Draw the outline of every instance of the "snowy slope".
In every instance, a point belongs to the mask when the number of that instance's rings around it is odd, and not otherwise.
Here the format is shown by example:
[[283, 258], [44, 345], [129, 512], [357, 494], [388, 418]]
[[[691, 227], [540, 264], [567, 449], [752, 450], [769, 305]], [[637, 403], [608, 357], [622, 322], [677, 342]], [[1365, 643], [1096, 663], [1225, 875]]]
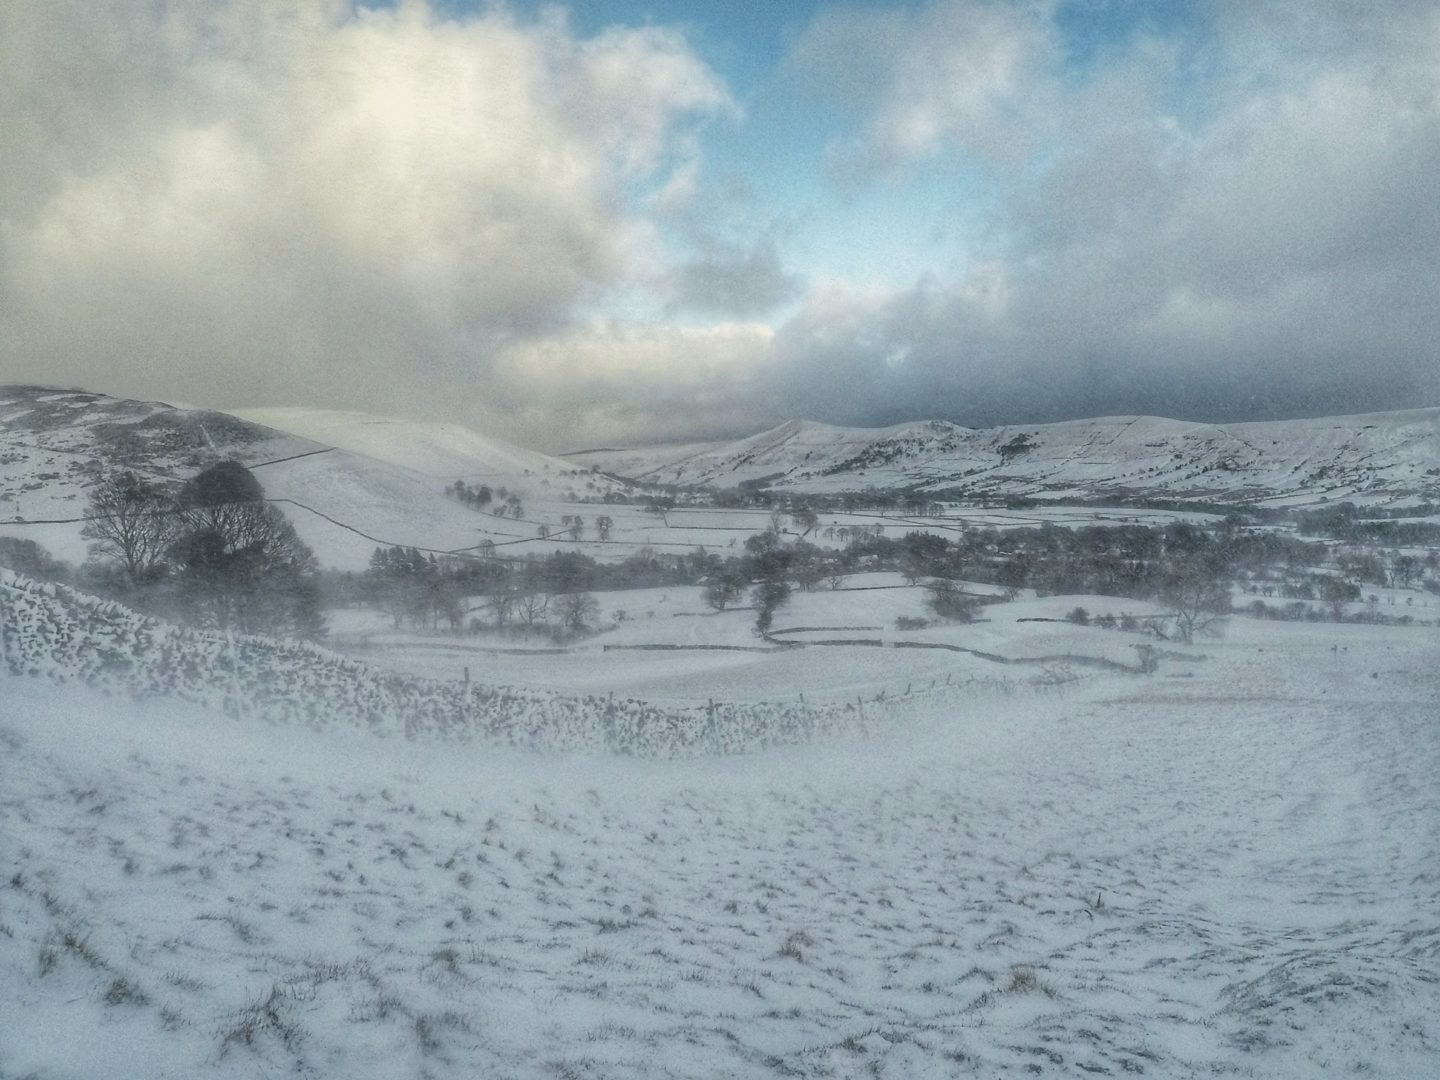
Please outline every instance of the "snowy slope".
[[[723, 441], [707, 441], [692, 443], [669, 443], [628, 448], [601, 448], [570, 452], [562, 455], [564, 459], [586, 467], [595, 467], [617, 476], [636, 478], [653, 474], [660, 470], [666, 470], [668, 475], [688, 475], [690, 468], [703, 470], [733, 447], [735, 443]], [[677, 482], [660, 474], [653, 478], [660, 483]]]
[[484, 538], [499, 543], [534, 533], [534, 527], [476, 512], [444, 495], [444, 481], [362, 455], [338, 449], [325, 454], [279, 462], [254, 469], [269, 498], [277, 500], [305, 542], [314, 550], [322, 565], [345, 569], [363, 569], [377, 544], [396, 544], [443, 552], [472, 548]]
[[204, 410], [182, 409], [158, 402], [143, 402], [51, 387], [0, 385], [0, 518], [22, 517], [29, 520], [75, 516], [86, 500], [82, 489], [108, 468], [127, 468], [160, 481], [180, 480], [221, 458], [233, 458], [247, 465], [323, 450], [323, 445], [294, 435], [239, 421], [228, 414]]
[[1440, 1053], [1439, 803], [1433, 643], [1413, 629], [1266, 623], [1194, 649], [1189, 677], [1109, 677], [1041, 698], [963, 693], [864, 738], [689, 762], [560, 757], [230, 718], [200, 704], [104, 697], [76, 685], [0, 675], [0, 851], [0, 1075], [62, 1079], [109, 1075], [235, 1078], [288, 1075], [354, 1077], [878, 1077], [1250, 1076], [1279, 1080], [1354, 1074], [1399, 1080], [1431, 1075]]
[[560, 476], [582, 471], [578, 467], [536, 451], [526, 450], [454, 423], [412, 420], [357, 412], [293, 407], [276, 407], [230, 410], [233, 416], [407, 468], [430, 477], [472, 482], [501, 483], [529, 474]]
[[[377, 453], [359, 453], [227, 414], [46, 387], [0, 386], [0, 534], [36, 540], [57, 557], [78, 564], [87, 554], [80, 533], [91, 487], [106, 471], [125, 468], [162, 483], [177, 483], [215, 462], [230, 457], [248, 465], [326, 567], [363, 569], [377, 544], [399, 544], [444, 551], [471, 548], [485, 540], [500, 544], [536, 536], [536, 522], [501, 519], [465, 506], [444, 494], [448, 476], [509, 487], [540, 519], [555, 525], [565, 500], [576, 494], [599, 495], [621, 485], [559, 461], [489, 440], [457, 427], [382, 421], [353, 428], [351, 441]], [[387, 458], [410, 460], [426, 468], [421, 472]]]
[[1109, 417], [1040, 425], [971, 430], [941, 421], [904, 424], [882, 429], [844, 428], [796, 420], [731, 444], [593, 451], [570, 455], [570, 460], [652, 482], [726, 487], [759, 482], [777, 489], [820, 492], [877, 488], [962, 489], [977, 495], [1022, 495], [1077, 498], [1129, 496], [1220, 501], [1313, 502], [1340, 499], [1401, 503], [1440, 498], [1440, 408], [1302, 420], [1213, 425], [1146, 417]]

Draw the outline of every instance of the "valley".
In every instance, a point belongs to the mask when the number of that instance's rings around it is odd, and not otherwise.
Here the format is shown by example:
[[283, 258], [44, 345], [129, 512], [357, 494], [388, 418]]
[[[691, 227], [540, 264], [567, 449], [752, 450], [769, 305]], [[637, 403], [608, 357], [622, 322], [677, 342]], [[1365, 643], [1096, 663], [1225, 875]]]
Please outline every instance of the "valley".
[[[810, 473], [755, 486], [732, 468], [705, 488], [609, 475], [448, 429], [333, 414], [292, 416], [297, 431], [50, 388], [5, 389], [0, 446], [0, 747], [0, 972], [0, 1076], [63, 1078], [103, 1074], [119, 1059], [136, 1076], [941, 1076], [1420, 1076], [1440, 1052], [1437, 802], [1440, 596], [1433, 486], [1306, 489], [1124, 499], [1102, 483], [1040, 500], [1030, 479], [958, 496], [913, 486], [801, 491]], [[228, 461], [261, 490], [255, 520], [286, 523], [314, 560], [299, 580], [322, 605], [317, 641], [245, 629], [194, 595], [236, 586], [183, 558], [196, 481]], [[95, 491], [129, 469], [168, 538], [149, 578], [131, 581], [92, 547]], [[1374, 472], [1394, 478], [1433, 467], [1397, 452]]]

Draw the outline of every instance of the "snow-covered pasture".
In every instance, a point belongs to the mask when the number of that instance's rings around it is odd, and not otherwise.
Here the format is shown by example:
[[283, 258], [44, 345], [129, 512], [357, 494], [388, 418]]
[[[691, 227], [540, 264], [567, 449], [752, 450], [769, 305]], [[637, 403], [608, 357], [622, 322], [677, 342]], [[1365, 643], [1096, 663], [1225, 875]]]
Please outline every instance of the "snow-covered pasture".
[[[1137, 646], [1153, 642], [1153, 637], [1073, 626], [1060, 620], [1078, 604], [1093, 614], [1164, 615], [1154, 604], [1115, 597], [1034, 597], [1027, 592], [1017, 601], [985, 605], [976, 624], [937, 624], [919, 629], [897, 629], [897, 618], [933, 620], [923, 586], [910, 586], [894, 572], [846, 575], [839, 588], [794, 593], [777, 614], [771, 641], [755, 636], [755, 611], [743, 602], [718, 613], [704, 604], [700, 588], [691, 586], [599, 592], [597, 632], [557, 649], [544, 636], [463, 635], [395, 630], [391, 618], [376, 610], [353, 608], [329, 612], [333, 648], [381, 667], [432, 678], [459, 679], [467, 668], [474, 679], [528, 687], [684, 701], [747, 700], [870, 701], [937, 686], [983, 683], [1022, 687], [1048, 675], [1040, 663], [1007, 664], [954, 649], [968, 649], [1019, 662], [1066, 655], [1138, 667]], [[999, 592], [995, 586], [962, 582], [964, 589], [982, 596]]]
[[228, 718], [212, 705], [103, 696], [74, 682], [0, 675], [0, 1076], [367, 1077], [1202, 1076], [1430, 1076], [1440, 1055], [1440, 736], [1434, 632], [1413, 628], [1258, 623], [1235, 619], [1224, 639], [1199, 643], [1146, 679], [1100, 671], [1053, 694], [966, 692], [917, 697], [871, 734], [733, 757], [685, 761], [574, 757]]

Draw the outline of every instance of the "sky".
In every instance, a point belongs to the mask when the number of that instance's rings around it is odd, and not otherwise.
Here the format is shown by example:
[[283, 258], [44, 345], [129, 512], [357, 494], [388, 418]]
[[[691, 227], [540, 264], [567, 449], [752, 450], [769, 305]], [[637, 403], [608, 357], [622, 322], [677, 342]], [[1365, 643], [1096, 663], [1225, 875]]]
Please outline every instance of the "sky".
[[414, 0], [281, 4], [266, 0], [13, 0], [0, 8], [0, 378], [216, 407], [303, 405], [450, 420], [545, 451], [742, 436], [793, 418], [867, 427], [935, 417], [973, 426], [1145, 413], [1212, 423], [1440, 406], [1440, 4], [1402, 0], [875, 0], [734, 4], [681, 0]]

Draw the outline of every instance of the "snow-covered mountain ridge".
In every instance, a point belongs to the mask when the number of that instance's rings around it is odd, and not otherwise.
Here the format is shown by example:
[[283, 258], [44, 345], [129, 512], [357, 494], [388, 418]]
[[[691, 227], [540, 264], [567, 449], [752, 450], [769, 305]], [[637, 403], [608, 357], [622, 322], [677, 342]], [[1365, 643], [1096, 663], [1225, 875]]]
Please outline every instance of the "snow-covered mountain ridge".
[[1440, 500], [1440, 407], [1376, 414], [1220, 425], [1138, 416], [1107, 417], [1047, 424], [968, 429], [943, 421], [914, 422], [877, 429], [839, 427], [797, 420], [736, 442], [577, 452], [566, 457], [572, 461], [648, 482], [721, 488], [751, 484], [795, 492], [839, 492], [870, 488], [966, 492], [978, 496], [1029, 496], [1054, 499], [1137, 498], [1281, 504], [1343, 500], [1400, 505]]

